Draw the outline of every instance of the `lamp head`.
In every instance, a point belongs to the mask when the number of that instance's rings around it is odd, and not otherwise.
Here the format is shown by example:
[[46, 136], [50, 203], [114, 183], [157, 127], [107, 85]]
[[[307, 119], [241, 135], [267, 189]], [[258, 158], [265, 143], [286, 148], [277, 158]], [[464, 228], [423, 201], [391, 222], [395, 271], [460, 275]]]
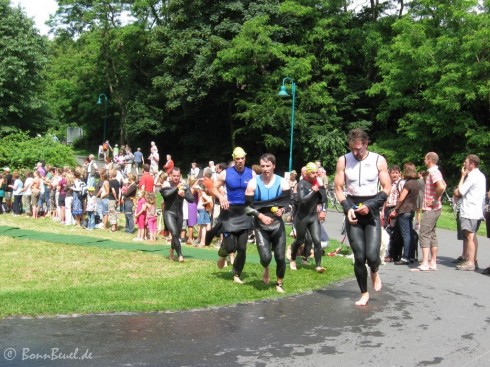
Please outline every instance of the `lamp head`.
[[100, 95], [98, 98], [97, 105], [101, 105], [102, 104], [101, 97]]
[[280, 89], [279, 94], [278, 92], [278, 96], [284, 97], [288, 97], [289, 95], [286, 90], [286, 86], [283, 84]]

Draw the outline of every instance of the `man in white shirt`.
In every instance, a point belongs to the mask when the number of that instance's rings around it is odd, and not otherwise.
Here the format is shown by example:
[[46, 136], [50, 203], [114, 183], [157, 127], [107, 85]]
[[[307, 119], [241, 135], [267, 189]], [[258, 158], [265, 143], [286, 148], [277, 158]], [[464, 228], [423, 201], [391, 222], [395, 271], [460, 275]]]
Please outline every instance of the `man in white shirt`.
[[459, 194], [462, 196], [462, 200], [460, 212], [460, 218], [461, 228], [464, 233], [465, 237], [463, 245], [463, 249], [465, 261], [458, 265], [455, 269], [466, 271], [474, 271], [476, 268], [476, 263], [478, 246], [478, 242], [476, 234], [484, 215], [484, 210], [486, 191], [486, 179], [483, 173], [479, 169], [480, 158], [477, 155], [471, 154], [466, 157], [461, 173], [461, 178], [458, 187]]

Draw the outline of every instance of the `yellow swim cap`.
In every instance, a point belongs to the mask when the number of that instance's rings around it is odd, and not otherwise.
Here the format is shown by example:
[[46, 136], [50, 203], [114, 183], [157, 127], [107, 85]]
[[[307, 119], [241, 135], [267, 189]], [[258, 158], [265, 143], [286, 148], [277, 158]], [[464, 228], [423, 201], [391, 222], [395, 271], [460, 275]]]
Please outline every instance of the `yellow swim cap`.
[[237, 158], [242, 158], [246, 156], [246, 152], [240, 147], [236, 147], [233, 151], [232, 156], [234, 159]]
[[309, 173], [317, 172], [318, 168], [316, 164], [312, 162], [309, 162], [306, 166], [306, 172]]

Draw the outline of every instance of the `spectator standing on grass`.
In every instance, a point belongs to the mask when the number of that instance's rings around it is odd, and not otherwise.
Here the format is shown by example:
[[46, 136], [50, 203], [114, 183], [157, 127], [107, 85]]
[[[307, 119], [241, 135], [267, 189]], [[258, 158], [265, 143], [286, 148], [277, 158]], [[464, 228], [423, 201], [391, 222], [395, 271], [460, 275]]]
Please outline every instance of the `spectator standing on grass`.
[[88, 158], [89, 160], [87, 167], [87, 185], [90, 186], [95, 186], [95, 177], [97, 173], [98, 169], [97, 164], [95, 160], [95, 156], [91, 153]]
[[5, 196], [5, 191], [7, 186], [4, 178], [3, 174], [0, 173], [0, 214], [3, 214], [4, 212], [4, 205], [3, 201]]
[[142, 152], [141, 153], [141, 148], [138, 147], [136, 151], [135, 153], [134, 151], [134, 160], [136, 175], [139, 176], [140, 172], [141, 170], [142, 172], [142, 167], [144, 163], [144, 156]]
[[174, 162], [170, 154], [167, 154], [166, 157], [166, 162], [163, 168], [163, 170], [168, 174], [166, 175], [170, 176], [174, 167]]
[[139, 181], [138, 188], [143, 191], [148, 192], [154, 192], [154, 179], [152, 175], [150, 173], [150, 165], [148, 164], [144, 164], [143, 167], [143, 174], [140, 179]]
[[126, 189], [122, 192], [123, 202], [123, 207], [125, 218], [125, 232], [129, 233], [133, 233], [134, 229], [134, 218], [133, 214], [134, 200], [137, 192], [136, 177], [132, 172], [128, 176]]
[[23, 199], [22, 197], [24, 211], [27, 216], [31, 216], [32, 214], [31, 197], [32, 192], [31, 191], [31, 186], [33, 181], [32, 174], [31, 172], [26, 170], [24, 174], [25, 177], [24, 186], [22, 190], [23, 194]]
[[157, 174], [159, 170], [159, 154], [158, 149], [154, 142], [151, 142], [150, 155], [148, 159], [150, 162], [150, 174], [153, 176]]
[[13, 183], [8, 186], [12, 189], [13, 201], [13, 205], [12, 209], [14, 214], [14, 216], [19, 216], [22, 212], [23, 183], [21, 179], [20, 180], [20, 175], [18, 171], [14, 171], [12, 177], [12, 179]]
[[5, 195], [4, 200], [5, 198], [5, 203], [8, 214], [12, 209], [13, 195], [12, 193], [13, 191], [11, 187], [13, 183], [13, 177], [8, 166], [3, 168], [4, 174], [4, 178], [6, 186]]
[[107, 141], [103, 142], [102, 147], [103, 151], [104, 159], [108, 158], [110, 154], [109, 155], [109, 151], [112, 151], [112, 148], [109, 142], [109, 140], [105, 140]]
[[35, 170], [33, 173], [33, 177], [31, 187], [31, 203], [32, 217], [35, 219], [39, 218], [38, 217], [38, 212], [39, 208], [38, 203], [40, 198], [41, 192], [41, 186], [42, 182], [39, 171]]
[[109, 200], [108, 196], [110, 191], [108, 176], [108, 171], [104, 169], [100, 169], [100, 178], [98, 183], [96, 187], [96, 195], [98, 199], [97, 202], [97, 211], [101, 220], [98, 228], [107, 228], [108, 226]]
[[88, 194], [86, 201], [87, 223], [87, 230], [91, 230], [95, 229], [95, 214], [96, 206], [95, 187], [91, 186], [87, 188]]
[[148, 230], [149, 236], [149, 241], [156, 241], [157, 237], [157, 221], [156, 202], [156, 198], [155, 193], [148, 193], [146, 196], [146, 226]]
[[119, 204], [120, 200], [120, 183], [117, 177], [117, 171], [118, 170], [114, 169], [110, 171], [109, 190], [108, 200], [109, 218], [109, 222], [111, 226], [111, 231], [116, 233], [117, 229], [118, 219], [118, 213], [117, 208]]
[[141, 241], [145, 240], [146, 236], [145, 227], [146, 229], [146, 195], [149, 193], [145, 191], [140, 191], [138, 194], [137, 209], [136, 207], [135, 215], [138, 231], [137, 237], [134, 238], [133, 241]]

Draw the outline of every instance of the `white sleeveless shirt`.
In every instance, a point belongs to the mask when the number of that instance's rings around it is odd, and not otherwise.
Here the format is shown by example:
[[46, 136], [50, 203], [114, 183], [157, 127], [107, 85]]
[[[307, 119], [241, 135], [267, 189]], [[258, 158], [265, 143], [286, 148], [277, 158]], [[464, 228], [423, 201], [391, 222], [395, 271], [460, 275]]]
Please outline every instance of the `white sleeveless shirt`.
[[378, 193], [379, 173], [377, 165], [379, 157], [378, 153], [368, 152], [368, 155], [361, 161], [357, 160], [352, 153], [349, 153], [344, 156], [345, 160], [345, 178], [347, 193], [352, 196], [373, 196]]

